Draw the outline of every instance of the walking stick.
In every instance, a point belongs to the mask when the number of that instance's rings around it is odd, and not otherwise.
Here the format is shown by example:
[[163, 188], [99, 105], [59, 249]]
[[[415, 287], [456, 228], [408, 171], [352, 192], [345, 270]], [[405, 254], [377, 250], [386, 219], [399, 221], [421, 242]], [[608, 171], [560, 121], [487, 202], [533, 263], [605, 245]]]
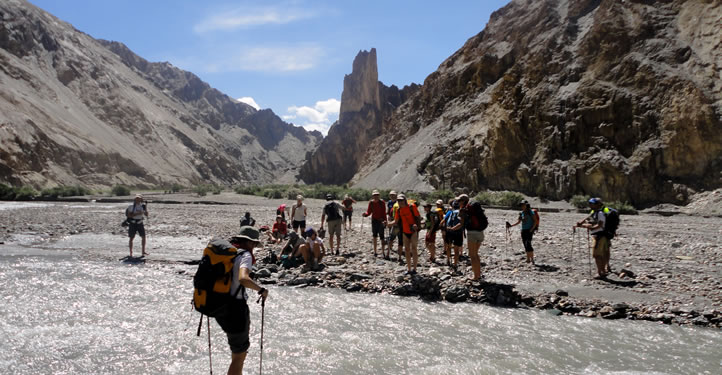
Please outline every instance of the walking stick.
[[[262, 309], [261, 335], [260, 348], [260, 356], [259, 371], [259, 375], [263, 374], [262, 373], [263, 348], [264, 330], [265, 307], [265, 299], [263, 299], [261, 303]], [[262, 298], [262, 294], [257, 301], [257, 304]]]
[[210, 373], [211, 375], [213, 374], [212, 367], [211, 341], [210, 332], [210, 327], [209, 318], [207, 315], [207, 326], [208, 338], [209, 358], [209, 363]]
[[588, 251], [588, 257], [589, 273], [589, 277], [592, 277], [591, 255], [590, 237], [590, 233], [589, 229], [587, 229], [587, 233]]
[[576, 229], [577, 228], [573, 227], [573, 232], [571, 244], [570, 255], [569, 261], [571, 265], [573, 257], [574, 246], [574, 242], [576, 235]]

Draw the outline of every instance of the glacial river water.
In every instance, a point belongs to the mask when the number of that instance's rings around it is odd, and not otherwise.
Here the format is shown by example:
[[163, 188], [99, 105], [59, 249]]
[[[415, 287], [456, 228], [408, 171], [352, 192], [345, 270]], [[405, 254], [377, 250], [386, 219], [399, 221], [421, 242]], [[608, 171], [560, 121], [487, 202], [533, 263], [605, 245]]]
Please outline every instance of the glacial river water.
[[[265, 307], [264, 374], [683, 374], [722, 374], [722, 331], [661, 325], [648, 322], [615, 321], [570, 317], [555, 317], [543, 311], [499, 308], [470, 304], [425, 303], [413, 298], [348, 293], [339, 290], [271, 288], [271, 295]], [[177, 262], [195, 258], [205, 241], [197, 238], [155, 238], [156, 243], [165, 243], [164, 249], [153, 249], [149, 262], [123, 262], [126, 240], [121, 236], [79, 234], [50, 244], [31, 235], [20, 236], [0, 247], [0, 284], [2, 288], [0, 311], [0, 374], [203, 374], [209, 371], [208, 347], [205, 324], [200, 338], [196, 334], [199, 315], [190, 309], [192, 267]], [[214, 374], [224, 374], [230, 358], [223, 333], [213, 320], [211, 327]], [[252, 302], [252, 342], [245, 373], [258, 374], [261, 307]]]

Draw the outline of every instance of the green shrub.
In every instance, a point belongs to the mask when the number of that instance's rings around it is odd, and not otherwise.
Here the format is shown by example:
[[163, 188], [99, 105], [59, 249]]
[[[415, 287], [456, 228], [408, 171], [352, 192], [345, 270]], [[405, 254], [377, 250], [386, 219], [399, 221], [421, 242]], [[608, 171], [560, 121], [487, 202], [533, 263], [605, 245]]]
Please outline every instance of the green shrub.
[[114, 185], [111, 190], [111, 193], [116, 196], [125, 196], [130, 195], [131, 191], [129, 187], [122, 185]]
[[637, 209], [629, 203], [627, 202], [614, 201], [607, 204], [605, 206], [617, 209], [620, 214], [631, 215], [637, 215], [638, 213]]
[[169, 189], [170, 192], [175, 193], [179, 192], [185, 189], [186, 188], [182, 185], [178, 183], [175, 183], [171, 185]]
[[478, 201], [484, 205], [499, 206], [511, 208], [517, 208], [520, 201], [524, 199], [524, 196], [522, 194], [515, 192], [510, 192], [506, 191], [502, 192], [492, 191], [486, 191], [484, 192], [480, 192], [474, 199]]
[[32, 187], [26, 186], [21, 186], [23, 187], [15, 188], [15, 195], [14, 199], [17, 200], [30, 200], [36, 197], [39, 194]]
[[590, 196], [584, 195], [574, 195], [569, 201], [571, 205], [579, 209], [583, 209], [588, 207], [588, 202], [590, 198]]
[[84, 187], [79, 185], [73, 186], [61, 186], [50, 188], [43, 189], [40, 193], [40, 196], [47, 198], [53, 198], [73, 196], [81, 196], [91, 194], [90, 190]]
[[4, 184], [0, 184], [0, 200], [13, 200], [15, 196], [15, 192], [13, 187]]

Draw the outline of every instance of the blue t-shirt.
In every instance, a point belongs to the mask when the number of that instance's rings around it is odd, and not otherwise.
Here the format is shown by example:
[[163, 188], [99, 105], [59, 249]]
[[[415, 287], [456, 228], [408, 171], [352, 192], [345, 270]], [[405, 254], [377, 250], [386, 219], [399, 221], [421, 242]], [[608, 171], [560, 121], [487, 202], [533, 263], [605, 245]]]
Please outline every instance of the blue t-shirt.
[[519, 216], [521, 221], [522, 229], [523, 230], [531, 230], [534, 226], [534, 215], [533, 211], [522, 211]]

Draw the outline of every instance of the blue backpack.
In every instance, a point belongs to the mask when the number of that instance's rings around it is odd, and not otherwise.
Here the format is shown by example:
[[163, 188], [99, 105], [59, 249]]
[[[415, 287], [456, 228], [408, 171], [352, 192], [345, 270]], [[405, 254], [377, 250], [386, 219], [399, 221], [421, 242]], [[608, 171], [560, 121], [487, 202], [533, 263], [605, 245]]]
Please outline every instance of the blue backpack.
[[459, 210], [455, 210], [451, 211], [451, 214], [446, 217], [446, 227], [448, 231], [449, 229], [453, 227], [460, 223], [459, 214]]

